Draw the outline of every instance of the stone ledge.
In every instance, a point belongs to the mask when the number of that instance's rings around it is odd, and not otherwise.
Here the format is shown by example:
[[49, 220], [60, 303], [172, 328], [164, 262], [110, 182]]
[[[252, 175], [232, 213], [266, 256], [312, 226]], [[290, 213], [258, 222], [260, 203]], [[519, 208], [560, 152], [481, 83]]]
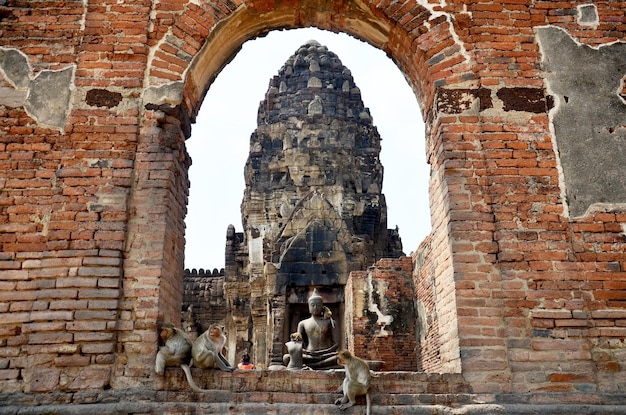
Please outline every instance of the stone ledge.
[[[334, 391], [339, 388], [344, 378], [344, 370], [301, 371], [269, 370], [235, 371], [231, 373], [212, 370], [192, 369], [192, 374], [197, 385], [205, 389], [227, 390], [233, 392], [252, 392], [316, 393]], [[469, 392], [469, 387], [461, 374], [455, 373], [446, 374], [417, 372], [375, 372], [372, 382], [372, 389], [373, 393], [383, 392], [387, 393], [422, 394], [457, 394]], [[189, 389], [185, 376], [181, 368], [167, 368], [163, 380], [161, 390], [172, 391], [185, 391]]]
[[[226, 372], [193, 369], [195, 381], [210, 389], [204, 393], [191, 392], [180, 368], [167, 368], [159, 390], [146, 387], [139, 388], [41, 393], [0, 393], [0, 415], [57, 414], [61, 415], [122, 414], [187, 414], [191, 413], [256, 415], [275, 414], [322, 415], [339, 413], [333, 401], [340, 396], [338, 390], [344, 375], [343, 370], [315, 371], [271, 371], [263, 370]], [[558, 393], [480, 394], [470, 392], [461, 374], [439, 374], [415, 372], [377, 372], [372, 388], [373, 412], [379, 415], [418, 415], [422, 414], [457, 415], [528, 415], [540, 413], [555, 415], [623, 415], [626, 411], [626, 394], [609, 394], [576, 392]], [[363, 412], [364, 398], [359, 396], [357, 408], [345, 412], [349, 415]]]
[[[196, 413], [213, 414], [265, 415], [269, 414], [282, 415], [336, 415], [339, 409], [333, 404], [322, 405], [274, 403], [241, 404], [227, 403], [180, 402], [118, 402], [120, 403], [50, 405], [36, 406], [0, 406], [0, 415], [82, 415], [121, 414], [158, 414], [163, 415]], [[565, 403], [544, 405], [526, 404], [469, 404], [449, 406], [435, 405], [378, 406], [373, 403], [373, 411], [378, 415], [525, 415], [543, 414], [558, 415], [623, 415], [626, 408], [624, 405], [582, 405]], [[358, 406], [345, 412], [349, 415], [363, 412], [365, 408]]]

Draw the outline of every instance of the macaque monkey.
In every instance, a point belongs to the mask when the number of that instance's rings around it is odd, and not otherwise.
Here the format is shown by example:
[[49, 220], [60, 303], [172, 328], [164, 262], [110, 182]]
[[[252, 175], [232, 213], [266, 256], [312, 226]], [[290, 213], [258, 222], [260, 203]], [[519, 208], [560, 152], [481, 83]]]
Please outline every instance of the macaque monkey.
[[164, 345], [160, 347], [156, 357], [155, 368], [155, 372], [160, 375], [164, 375], [164, 370], [166, 366], [179, 366], [188, 364], [191, 359], [191, 355], [192, 343], [188, 336], [181, 330], [174, 327], [171, 323], [167, 323], [162, 326], [160, 333], [160, 337]]
[[197, 338], [193, 344], [191, 353], [193, 366], [204, 369], [209, 368], [215, 368], [224, 371], [233, 371], [233, 368], [222, 353], [224, 347], [227, 339], [222, 326], [216, 324], [212, 324], [209, 329]]
[[341, 365], [345, 367], [345, 378], [343, 382], [342, 388], [344, 396], [336, 400], [334, 404], [339, 405], [339, 410], [344, 410], [356, 404], [356, 396], [362, 395], [366, 395], [366, 414], [370, 415], [371, 403], [369, 392], [368, 393], [371, 379], [371, 373], [368, 365], [364, 360], [352, 355], [348, 350], [342, 350], [337, 353], [337, 362]]
[[[210, 364], [210, 356], [216, 346], [204, 337], [211, 338], [207, 334], [213, 326], [193, 343], [183, 331], [175, 327], [170, 323], [165, 323], [161, 331], [160, 336], [164, 342], [164, 346], [160, 347], [157, 356], [155, 366], [155, 372], [160, 375], [164, 375], [164, 368], [167, 366], [179, 366], [183, 369], [190, 387], [194, 392], [208, 392], [208, 390], [199, 388], [193, 379], [190, 368], [189, 363], [201, 368], [207, 368], [216, 366]], [[219, 354], [224, 361], [220, 360], [221, 364], [230, 366], [221, 353], [226, 338], [222, 333], [220, 326], [214, 325], [221, 340], [221, 346]]]
[[333, 318], [332, 317], [333, 314], [331, 310], [326, 306], [324, 306], [322, 315], [324, 319], [330, 319], [331, 327], [334, 328], [335, 328], [335, 322]]
[[186, 376], [188, 383], [192, 390], [199, 392], [207, 392], [198, 387], [193, 380], [190, 369], [188, 364], [191, 360], [192, 343], [189, 337], [181, 330], [175, 327], [170, 323], [165, 323], [161, 329], [160, 336], [164, 343], [164, 345], [160, 347], [156, 357], [155, 372], [159, 375], [163, 375], [166, 366], [180, 366], [183, 370]]

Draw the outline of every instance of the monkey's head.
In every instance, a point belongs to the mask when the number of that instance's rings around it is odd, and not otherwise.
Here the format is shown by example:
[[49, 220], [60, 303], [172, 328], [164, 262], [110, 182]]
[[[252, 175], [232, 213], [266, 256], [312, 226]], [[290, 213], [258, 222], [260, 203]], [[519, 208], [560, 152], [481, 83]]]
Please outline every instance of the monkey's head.
[[161, 340], [166, 341], [174, 335], [174, 325], [171, 323], [164, 323], [161, 327], [160, 334]]
[[327, 306], [324, 306], [323, 309], [323, 318], [328, 319], [332, 318], [333, 313], [332, 312]]
[[223, 326], [219, 324], [212, 324], [209, 328], [209, 335], [212, 337], [219, 337], [223, 335], [225, 335], [225, 330]]
[[303, 340], [301, 335], [299, 332], [295, 332], [290, 335], [290, 340], [296, 342], [302, 342]]
[[344, 365], [345, 366], [352, 358], [352, 357], [351, 353], [347, 350], [342, 350], [337, 353], [337, 361], [340, 365]]

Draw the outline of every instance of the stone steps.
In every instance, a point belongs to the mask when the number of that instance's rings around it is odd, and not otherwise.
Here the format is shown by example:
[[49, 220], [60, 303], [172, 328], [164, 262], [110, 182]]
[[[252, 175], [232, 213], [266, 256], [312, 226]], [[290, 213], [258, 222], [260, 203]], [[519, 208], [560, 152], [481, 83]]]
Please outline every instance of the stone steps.
[[[342, 395], [338, 390], [344, 377], [344, 371], [271, 371], [265, 370], [225, 372], [193, 369], [193, 375], [197, 384], [209, 391], [197, 393], [190, 390], [183, 372], [180, 368], [167, 368], [164, 377], [156, 377], [154, 387], [31, 394], [21, 393], [0, 393], [0, 415], [43, 415], [158, 414], [165, 415], [222, 414], [259, 415], [314, 415], [365, 414], [365, 398], [360, 396], [355, 407], [340, 412], [333, 402]], [[575, 392], [561, 393], [479, 394], [471, 393], [461, 374], [430, 374], [414, 372], [378, 372], [373, 380], [371, 389], [372, 415], [529, 415], [533, 414], [568, 415], [590, 414], [605, 415], [626, 415], [626, 395]]]
[[[193, 378], [198, 386], [204, 389], [237, 392], [263, 392], [324, 394], [336, 391], [340, 388], [345, 375], [343, 370], [310, 371], [262, 370], [224, 372], [213, 370], [192, 369]], [[375, 372], [372, 381], [371, 390], [374, 395], [380, 392], [387, 394], [408, 394], [412, 395], [427, 394], [460, 394], [469, 392], [469, 388], [461, 374], [447, 374], [412, 372]], [[161, 384], [158, 389], [166, 391], [189, 391], [189, 386], [181, 368], [167, 368]]]
[[[11, 399], [7, 401], [0, 393], [0, 415], [120, 415], [124, 414], [143, 415], [148, 414], [171, 415], [221, 414], [254, 415], [348, 415], [365, 414], [366, 409], [364, 405], [358, 405], [341, 412], [334, 404], [326, 403], [248, 402], [238, 402], [237, 396], [225, 391], [212, 391], [191, 396], [185, 392], [173, 397], [149, 390], [142, 389], [129, 391], [107, 391], [99, 395], [99, 402], [86, 402], [77, 400], [65, 403], [50, 403], [59, 398], [59, 393], [50, 398], [48, 403], [19, 404]], [[451, 402], [447, 405], [441, 404], [394, 404], [380, 405], [374, 400], [371, 410], [371, 415], [535, 415], [539, 414], [560, 415], [623, 415], [626, 410], [626, 405], [617, 403], [595, 404], [582, 404], [568, 401], [564, 396], [561, 403], [519, 403], [513, 402], [503, 403]], [[32, 395], [28, 395], [25, 400], [32, 399]], [[475, 395], [471, 401], [477, 400]]]

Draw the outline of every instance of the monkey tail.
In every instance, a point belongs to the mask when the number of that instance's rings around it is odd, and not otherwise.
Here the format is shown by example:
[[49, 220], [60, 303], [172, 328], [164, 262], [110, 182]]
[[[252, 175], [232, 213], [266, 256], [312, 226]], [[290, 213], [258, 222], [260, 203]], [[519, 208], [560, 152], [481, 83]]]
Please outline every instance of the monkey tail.
[[366, 415], [371, 415], [371, 403], [370, 392], [366, 393]]
[[191, 373], [190, 368], [187, 364], [181, 364], [181, 368], [182, 368], [186, 376], [189, 385], [191, 389], [195, 392], [209, 392], [209, 390], [199, 388], [194, 381]]

